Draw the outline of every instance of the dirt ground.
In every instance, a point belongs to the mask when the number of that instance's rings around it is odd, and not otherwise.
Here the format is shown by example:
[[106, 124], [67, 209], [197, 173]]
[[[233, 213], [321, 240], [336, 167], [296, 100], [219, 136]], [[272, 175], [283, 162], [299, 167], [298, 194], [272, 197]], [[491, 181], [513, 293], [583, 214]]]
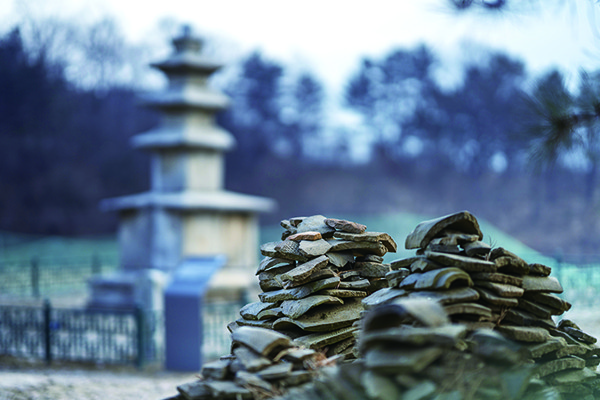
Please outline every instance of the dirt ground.
[[138, 371], [133, 368], [117, 367], [102, 368], [77, 365], [63, 365], [48, 367], [42, 364], [34, 363], [29, 364], [19, 361], [0, 359], [0, 400], [132, 400], [160, 400], [177, 394], [176, 387], [180, 384], [195, 380], [196, 376], [192, 373], [175, 373], [160, 371]]

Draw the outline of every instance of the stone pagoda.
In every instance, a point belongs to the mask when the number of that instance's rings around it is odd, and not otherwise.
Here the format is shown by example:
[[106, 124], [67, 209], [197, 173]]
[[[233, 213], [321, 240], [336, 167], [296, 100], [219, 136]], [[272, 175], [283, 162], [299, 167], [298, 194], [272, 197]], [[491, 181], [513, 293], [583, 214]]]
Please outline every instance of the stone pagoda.
[[206, 80], [221, 66], [201, 56], [202, 41], [193, 35], [189, 27], [185, 27], [181, 36], [173, 39], [174, 53], [164, 61], [151, 65], [167, 74], [168, 86], [164, 90], [144, 98], [145, 104], [163, 113], [162, 124], [157, 128], [133, 137], [133, 147], [151, 152], [151, 188], [148, 192], [104, 200], [101, 204], [102, 209], [119, 212], [120, 273], [113, 277], [97, 279], [92, 282], [92, 306], [102, 306], [106, 303], [127, 303], [133, 301], [149, 307], [157, 307], [148, 292], [148, 283], [167, 279], [170, 273], [184, 258], [223, 255], [227, 261], [226, 266], [213, 277], [209, 294], [219, 293], [228, 297], [235, 296], [253, 282], [253, 269], [257, 263], [258, 227], [256, 213], [273, 210], [276, 204], [270, 199], [224, 191], [224, 152], [235, 146], [235, 140], [231, 134], [215, 125], [215, 114], [227, 107], [229, 102], [226, 96], [209, 88]]

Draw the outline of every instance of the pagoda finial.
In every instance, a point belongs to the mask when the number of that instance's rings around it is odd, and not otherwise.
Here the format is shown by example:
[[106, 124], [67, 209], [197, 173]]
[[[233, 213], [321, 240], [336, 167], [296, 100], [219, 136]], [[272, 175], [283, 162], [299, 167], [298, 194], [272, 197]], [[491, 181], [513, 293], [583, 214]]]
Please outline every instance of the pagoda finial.
[[202, 44], [202, 40], [198, 37], [194, 35], [191, 25], [187, 24], [184, 24], [181, 29], [181, 33], [179, 37], [174, 38], [172, 42], [175, 48], [176, 53], [189, 52], [200, 52]]

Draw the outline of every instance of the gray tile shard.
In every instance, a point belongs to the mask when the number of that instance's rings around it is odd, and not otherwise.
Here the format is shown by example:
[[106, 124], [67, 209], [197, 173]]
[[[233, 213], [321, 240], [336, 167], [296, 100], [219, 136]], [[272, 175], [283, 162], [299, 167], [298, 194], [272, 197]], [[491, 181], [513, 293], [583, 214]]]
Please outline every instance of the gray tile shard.
[[238, 371], [235, 376], [234, 382], [239, 386], [246, 387], [250, 387], [257, 388], [268, 393], [273, 393], [273, 385], [265, 380], [259, 378], [256, 374], [250, 373], [246, 371]]
[[325, 289], [316, 293], [319, 294], [331, 296], [342, 298], [361, 298], [367, 296], [367, 292], [358, 290], [344, 289]]
[[283, 314], [288, 317], [294, 319], [300, 317], [313, 308], [325, 304], [344, 304], [343, 300], [336, 297], [325, 295], [314, 295], [297, 300], [288, 300], [283, 302], [281, 306]]
[[471, 273], [471, 278], [474, 280], [494, 282], [498, 283], [507, 284], [519, 287], [522, 287], [523, 283], [522, 278], [510, 275], [500, 273], [478, 272], [476, 273]]
[[288, 259], [298, 261], [305, 262], [309, 258], [300, 252], [300, 243], [295, 241], [286, 239], [286, 240], [277, 243], [274, 248], [276, 257]]
[[557, 359], [543, 363], [537, 365], [535, 375], [540, 378], [544, 377], [551, 374], [569, 369], [581, 369], [585, 368], [585, 360], [582, 359], [575, 356], [572, 357]]
[[291, 342], [288, 337], [272, 330], [249, 327], [242, 327], [232, 333], [232, 347], [234, 348], [238, 345], [243, 345], [253, 350], [259, 354], [268, 357], [272, 354], [274, 350], [291, 347]]
[[244, 319], [251, 320], [258, 320], [257, 316], [261, 312], [268, 309], [276, 307], [276, 303], [264, 303], [260, 301], [247, 304], [240, 309], [240, 314]]
[[359, 242], [380, 242], [386, 247], [388, 251], [393, 252], [397, 252], [397, 245], [390, 235], [386, 233], [382, 232], [366, 232], [359, 234], [348, 233], [342, 232], [334, 232], [334, 238], [350, 241]]
[[351, 221], [332, 218], [328, 218], [324, 221], [329, 227], [333, 228], [338, 231], [357, 234], [361, 234], [368, 228], [364, 225]]
[[274, 322], [274, 329], [293, 329], [296, 327], [305, 331], [316, 332], [330, 331], [339, 329], [350, 325], [360, 317], [360, 313], [363, 309], [361, 302], [357, 300], [352, 300], [348, 299], [343, 305], [324, 305], [311, 310], [296, 318], [281, 318]]
[[449, 324], [431, 328], [415, 327], [408, 325], [364, 333], [360, 339], [361, 352], [380, 343], [387, 343], [391, 345], [398, 344], [402, 344], [408, 346], [420, 346], [427, 345], [449, 347], [453, 347], [459, 339], [463, 339], [466, 335], [468, 330], [464, 325], [458, 324]]
[[[304, 217], [297, 225], [297, 232], [302, 233], [300, 232], [315, 231], [321, 233], [322, 238], [331, 237], [335, 229], [331, 227], [325, 223], [326, 218], [321, 215], [314, 215], [316, 216]], [[293, 226], [296, 221], [294, 220], [290, 220], [290, 221]]]
[[478, 240], [473, 242], [464, 244], [462, 246], [468, 256], [472, 257], [477, 256], [485, 256], [490, 253], [491, 249], [490, 245], [484, 242]]
[[464, 314], [477, 315], [486, 319], [490, 319], [492, 316], [492, 310], [489, 308], [477, 303], [458, 303], [444, 306], [444, 309], [449, 316], [456, 315]]
[[296, 287], [289, 289], [283, 289], [259, 294], [259, 297], [262, 302], [275, 302], [289, 300], [298, 300], [308, 296], [311, 294], [323, 289], [334, 288], [338, 285], [340, 281], [339, 277], [333, 277], [312, 282]]
[[328, 345], [339, 342], [340, 341], [352, 337], [354, 331], [359, 329], [356, 327], [350, 326], [333, 331], [320, 333], [320, 332], [311, 334], [297, 338], [294, 341], [295, 344], [306, 347], [311, 349], [315, 349], [322, 348]]
[[[262, 259], [260, 263], [255, 275], [259, 275], [259, 273], [272, 269], [280, 265], [287, 265], [294, 266], [295, 262], [292, 260], [281, 258], [268, 256]], [[274, 250], [275, 242], [273, 242], [273, 254], [275, 254]], [[268, 243], [264, 245], [263, 246], [267, 245]], [[262, 245], [261, 250], [262, 252]]]
[[496, 272], [497, 266], [492, 262], [459, 255], [431, 252], [427, 251], [425, 254], [427, 258], [442, 265], [460, 268], [467, 272]]
[[385, 373], [417, 373], [423, 370], [441, 356], [445, 350], [439, 347], [435, 347], [414, 349], [393, 349], [382, 347], [372, 349], [365, 355], [365, 363], [367, 367], [374, 371]]
[[410, 293], [410, 297], [420, 297], [438, 301], [439, 303], [444, 305], [464, 302], [477, 301], [480, 297], [479, 293], [475, 289], [468, 287], [439, 291], [417, 291]]
[[562, 299], [555, 295], [550, 293], [536, 292], [527, 292], [524, 296], [526, 299], [540, 304], [546, 306], [559, 312], [554, 315], [559, 315], [567, 311], [571, 308], [571, 304], [567, 301]]
[[370, 284], [369, 280], [365, 279], [358, 279], [360, 280], [350, 281], [341, 281], [338, 287], [340, 289], [359, 290], [367, 288]]
[[518, 341], [527, 342], [545, 342], [550, 339], [550, 335], [546, 329], [537, 327], [525, 327], [505, 325], [501, 325], [496, 328], [498, 330], [510, 339]]
[[384, 304], [396, 298], [406, 296], [408, 295], [408, 292], [400, 289], [392, 288], [385, 288], [380, 290], [373, 293], [367, 297], [362, 300], [363, 305], [367, 310], [380, 304]]
[[326, 256], [322, 255], [318, 257], [304, 263], [300, 264], [293, 269], [280, 275], [280, 279], [283, 281], [301, 282], [305, 280], [315, 271], [326, 266], [329, 260]]
[[228, 368], [231, 360], [216, 360], [211, 362], [203, 364], [201, 371], [202, 376], [206, 379], [213, 379], [222, 380], [226, 378], [228, 372]]
[[409, 268], [414, 262], [424, 258], [423, 256], [415, 256], [417, 257], [412, 257], [395, 260], [390, 263], [390, 265], [393, 270], [403, 268]]
[[436, 302], [421, 298], [405, 297], [397, 298], [388, 303], [379, 306], [371, 310], [365, 317], [363, 324], [363, 331], [366, 333], [375, 330], [396, 327], [408, 322], [415, 321], [424, 326], [431, 327], [435, 327], [450, 323], [449, 320], [441, 305]]
[[308, 231], [306, 232], [296, 233], [292, 234], [287, 237], [288, 240], [301, 241], [305, 240], [308, 241], [315, 241], [323, 238], [320, 232]]
[[202, 381], [195, 381], [193, 382], [185, 383], [177, 387], [177, 391], [187, 400], [202, 400], [207, 398], [211, 393], [210, 389], [206, 387], [205, 383]]
[[222, 399], [252, 399], [253, 397], [252, 393], [247, 389], [238, 385], [231, 381], [208, 381], [204, 384], [209, 389], [211, 393], [215, 398]]
[[272, 365], [264, 369], [260, 370], [257, 374], [258, 377], [265, 380], [271, 380], [282, 379], [288, 376], [291, 372], [293, 367], [293, 363], [281, 362], [280, 363]]
[[354, 262], [354, 257], [352, 251], [342, 252], [335, 252], [329, 251], [326, 255], [329, 259], [330, 263], [339, 268], [343, 268], [348, 264]]
[[335, 252], [347, 250], [353, 250], [354, 253], [367, 254], [374, 254], [379, 256], [383, 256], [389, 251], [382, 243], [378, 242], [357, 242], [345, 240], [338, 240], [332, 239], [328, 241], [332, 246], [331, 251]]
[[359, 271], [360, 276], [368, 278], [381, 278], [385, 277], [386, 273], [390, 271], [391, 269], [389, 264], [384, 264], [372, 262], [355, 262], [353, 268]]
[[271, 361], [265, 357], [258, 354], [254, 351], [247, 347], [243, 346], [240, 346], [232, 350], [234, 355], [235, 355], [237, 360], [242, 364], [247, 371], [252, 372], [258, 371], [271, 365]]
[[558, 337], [550, 337], [546, 342], [540, 343], [531, 344], [526, 346], [525, 347], [530, 357], [534, 359], [540, 358], [545, 355], [552, 352], [556, 351], [567, 346], [567, 343], [564, 338]]
[[480, 297], [483, 302], [497, 306], [510, 307], [515, 307], [519, 305], [519, 301], [515, 298], [510, 298], [502, 297], [487, 289], [480, 287], [475, 287], [475, 290], [479, 293]]
[[479, 225], [475, 217], [467, 211], [463, 211], [457, 213], [422, 222], [407, 236], [405, 243], [405, 249], [414, 249], [425, 248], [433, 238], [437, 236], [443, 229], [450, 229], [462, 232], [468, 234], [473, 234], [478, 236], [480, 241], [483, 237]]
[[303, 255], [307, 257], [315, 257], [322, 256], [329, 251], [332, 247], [330, 243], [323, 239], [313, 240], [314, 241], [303, 240], [299, 242], [299, 252]]
[[545, 276], [549, 276], [551, 273], [551, 268], [545, 265], [537, 263], [533, 263], [529, 264], [529, 275]]
[[475, 286], [482, 287], [491, 290], [497, 294], [502, 297], [521, 297], [524, 293], [524, 289], [512, 285], [501, 283], [485, 281], [475, 280]]
[[534, 276], [529, 275], [523, 277], [523, 289], [527, 292], [541, 292], [562, 293], [563, 289], [557, 279], [553, 277], [544, 277]]

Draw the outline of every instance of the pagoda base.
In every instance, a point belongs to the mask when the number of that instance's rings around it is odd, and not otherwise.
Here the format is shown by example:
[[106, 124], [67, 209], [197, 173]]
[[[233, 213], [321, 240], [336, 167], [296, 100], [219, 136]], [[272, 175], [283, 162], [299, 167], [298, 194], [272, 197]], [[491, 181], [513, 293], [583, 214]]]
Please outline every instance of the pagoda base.
[[163, 291], [167, 281], [167, 274], [158, 270], [149, 269], [147, 270], [120, 272], [109, 276], [95, 277], [88, 282], [89, 286], [90, 298], [87, 303], [87, 308], [110, 310], [130, 310], [140, 307], [146, 310], [163, 311]]

